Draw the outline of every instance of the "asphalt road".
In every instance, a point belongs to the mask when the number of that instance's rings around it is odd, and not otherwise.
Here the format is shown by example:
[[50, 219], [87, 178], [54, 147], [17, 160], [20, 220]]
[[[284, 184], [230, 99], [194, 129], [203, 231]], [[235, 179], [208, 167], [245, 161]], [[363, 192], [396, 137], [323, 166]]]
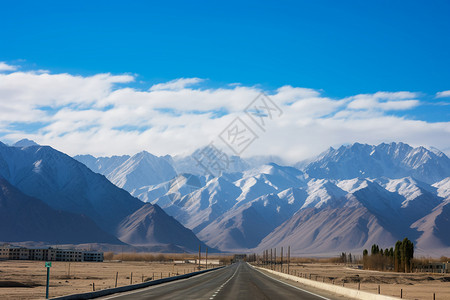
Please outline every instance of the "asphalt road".
[[284, 283], [266, 275], [245, 263], [237, 263], [227, 267], [186, 279], [142, 289], [131, 292], [109, 296], [101, 299], [128, 299], [132, 300], [143, 299], [169, 299], [173, 300], [204, 299], [214, 300], [229, 299], [272, 299], [276, 300], [289, 299], [301, 299], [308, 300], [331, 299], [314, 294], [293, 286]]

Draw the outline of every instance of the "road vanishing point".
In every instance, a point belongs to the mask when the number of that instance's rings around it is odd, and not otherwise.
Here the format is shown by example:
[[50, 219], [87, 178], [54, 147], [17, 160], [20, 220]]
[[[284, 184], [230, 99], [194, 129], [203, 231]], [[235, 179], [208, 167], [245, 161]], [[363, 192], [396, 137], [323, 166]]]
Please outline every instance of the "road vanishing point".
[[120, 294], [116, 294], [100, 298], [101, 299], [113, 299], [117, 300], [122, 299], [132, 300], [145, 299], [168, 299], [172, 300], [205, 299], [209, 300], [232, 299], [271, 299], [275, 300], [290, 299], [319, 300], [327, 299], [332, 300], [344, 298], [340, 297], [327, 295], [319, 291], [306, 290], [305, 288], [296, 286], [292, 283], [284, 282], [262, 272], [243, 262], [238, 262], [226, 267], [199, 275], [192, 277]]

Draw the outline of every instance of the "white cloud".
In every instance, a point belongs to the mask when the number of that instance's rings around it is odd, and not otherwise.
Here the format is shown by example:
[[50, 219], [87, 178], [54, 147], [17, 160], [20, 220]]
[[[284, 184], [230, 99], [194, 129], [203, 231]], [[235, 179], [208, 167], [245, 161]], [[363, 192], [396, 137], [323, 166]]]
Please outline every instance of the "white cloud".
[[[203, 80], [196, 78], [184, 78], [154, 85], [148, 90], [137, 90], [125, 85], [136, 78], [129, 75], [100, 74], [92, 76], [76, 76], [69, 74], [57, 74], [37, 72], [15, 72], [0, 75], [0, 139], [9, 143], [24, 138], [33, 139], [42, 144], [48, 144], [71, 155], [88, 153], [98, 155], [132, 154], [144, 149], [158, 155], [188, 153], [213, 141], [221, 147], [226, 147], [217, 137], [238, 115], [260, 136], [245, 152], [243, 156], [273, 154], [295, 161], [315, 155], [329, 147], [357, 141], [371, 143], [401, 141], [417, 145], [432, 145], [445, 151], [450, 148], [450, 122], [430, 123], [401, 116], [387, 115], [388, 111], [405, 112], [421, 104], [418, 93], [406, 92], [379, 92], [372, 94], [357, 95], [342, 99], [335, 99], [322, 96], [320, 92], [312, 89], [284, 86], [274, 91], [264, 91], [259, 88], [239, 85], [225, 86], [221, 88], [193, 88], [191, 84], [200, 84]], [[284, 111], [281, 117], [268, 120], [265, 132], [258, 128], [242, 110], [262, 92], [266, 93]]]
[[419, 96], [417, 93], [405, 91], [402, 91], [398, 92], [375, 92], [377, 93], [373, 94], [373, 97], [377, 99], [392, 100], [400, 100], [414, 98]]
[[88, 77], [76, 76], [68, 74], [55, 74], [28, 72], [15, 72], [8, 74], [0, 74], [0, 98], [2, 102], [6, 101], [11, 102], [15, 105], [46, 106], [57, 107], [70, 104], [81, 105], [86, 105], [95, 103], [108, 96], [113, 90], [114, 83], [126, 83], [135, 80], [132, 76], [126, 75], [114, 76], [110, 74], [100, 74]]
[[436, 93], [436, 94], [435, 98], [439, 98], [450, 97], [450, 90], [446, 90], [448, 91], [443, 91]]
[[289, 104], [296, 102], [298, 100], [308, 98], [318, 97], [321, 94], [317, 91], [312, 89], [305, 88], [301, 88], [289, 86], [284, 86], [277, 89], [277, 93], [274, 97], [278, 103], [282, 103]]
[[0, 62], [0, 72], [5, 71], [13, 71], [17, 70], [17, 66], [15, 66], [9, 65], [4, 62]]
[[410, 99], [420, 96], [416, 93], [408, 92], [403, 91], [401, 92], [379, 92], [372, 94], [362, 94], [350, 97], [346, 99], [348, 102], [347, 108], [357, 110], [381, 110], [385, 111], [400, 110], [407, 110], [416, 107], [421, 103], [415, 99]]
[[391, 101], [381, 102], [374, 98], [361, 98], [353, 101], [348, 104], [348, 108], [353, 109], [359, 110], [361, 109], [365, 110], [374, 109], [380, 109], [385, 111], [396, 110], [405, 110], [413, 108], [419, 105], [419, 100], [411, 100]]
[[420, 102], [417, 100], [404, 100], [400, 101], [389, 101], [381, 103], [380, 104], [380, 108], [387, 111], [390, 110], [406, 110], [411, 109], [418, 106]]
[[199, 83], [203, 81], [203, 79], [197, 78], [179, 78], [181, 79], [177, 79], [164, 83], [162, 83], [154, 85], [150, 88], [151, 91], [162, 90], [181, 90], [186, 88], [186, 87], [194, 85]]

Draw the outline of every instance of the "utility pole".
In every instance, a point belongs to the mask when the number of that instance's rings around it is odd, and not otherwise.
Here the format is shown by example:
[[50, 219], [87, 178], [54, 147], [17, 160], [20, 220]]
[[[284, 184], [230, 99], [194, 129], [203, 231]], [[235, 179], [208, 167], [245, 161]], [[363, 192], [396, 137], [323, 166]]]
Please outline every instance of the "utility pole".
[[201, 267], [201, 245], [199, 245], [199, 252], [198, 257], [199, 261], [198, 264], [198, 268], [200, 271]]
[[275, 271], [277, 266], [277, 261], [276, 248], [274, 248], [274, 263]]
[[206, 261], [205, 264], [207, 270], [208, 268], [208, 249], [206, 246]]
[[287, 256], [288, 255], [287, 262], [288, 266], [287, 264], [288, 275], [290, 271], [290, 246], [288, 246], [288, 252]]
[[270, 268], [273, 269], [273, 250], [271, 247], [270, 252]]
[[281, 247], [281, 272], [283, 272], [283, 247]]

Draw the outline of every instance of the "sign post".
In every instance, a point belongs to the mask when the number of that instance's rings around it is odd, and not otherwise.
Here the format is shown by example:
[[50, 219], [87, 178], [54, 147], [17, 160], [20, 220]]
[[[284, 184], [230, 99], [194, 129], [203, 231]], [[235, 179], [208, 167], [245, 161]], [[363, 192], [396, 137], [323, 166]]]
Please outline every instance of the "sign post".
[[52, 265], [52, 263], [50, 262], [45, 262], [45, 266], [47, 269], [47, 275], [46, 292], [46, 299], [50, 298], [49, 297], [49, 282], [50, 268]]

